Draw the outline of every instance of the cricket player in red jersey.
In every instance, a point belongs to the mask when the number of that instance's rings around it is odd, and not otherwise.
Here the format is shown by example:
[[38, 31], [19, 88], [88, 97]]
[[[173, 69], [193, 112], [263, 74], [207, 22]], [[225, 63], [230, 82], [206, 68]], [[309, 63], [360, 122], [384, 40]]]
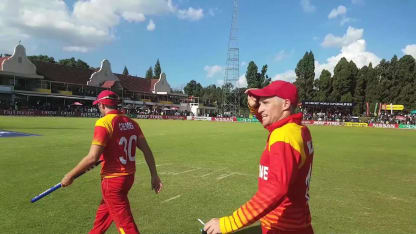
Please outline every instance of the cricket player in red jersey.
[[118, 231], [122, 234], [139, 233], [131, 212], [127, 194], [133, 185], [136, 167], [135, 158], [136, 147], [138, 147], [143, 153], [151, 174], [151, 186], [158, 194], [163, 186], [157, 172], [153, 155], [140, 128], [137, 123], [117, 110], [117, 106], [119, 102], [119, 98], [117, 94], [108, 90], [101, 92], [93, 103], [93, 105], [97, 105], [103, 117], [96, 121], [93, 140], [88, 155], [83, 158], [74, 169], [65, 175], [61, 182], [63, 187], [70, 185], [73, 181], [75, 175], [86, 170], [95, 164], [99, 160], [103, 160], [101, 172], [101, 181], [102, 199], [97, 211], [94, 225], [90, 233], [93, 234], [104, 233], [110, 226], [114, 220]]
[[259, 168], [258, 190], [252, 198], [229, 216], [212, 219], [206, 223], [204, 229], [208, 234], [219, 233], [230, 233], [249, 225], [260, 219], [262, 232], [264, 234], [312, 234], [311, 217], [308, 203], [309, 197], [309, 189], [313, 157], [313, 149], [311, 136], [308, 127], [301, 125], [302, 113], [293, 114], [298, 102], [297, 88], [293, 84], [283, 81], [275, 81], [262, 89], [247, 89], [248, 101], [251, 112], [255, 114], [259, 120], [269, 133], [265, 148], [261, 156]]

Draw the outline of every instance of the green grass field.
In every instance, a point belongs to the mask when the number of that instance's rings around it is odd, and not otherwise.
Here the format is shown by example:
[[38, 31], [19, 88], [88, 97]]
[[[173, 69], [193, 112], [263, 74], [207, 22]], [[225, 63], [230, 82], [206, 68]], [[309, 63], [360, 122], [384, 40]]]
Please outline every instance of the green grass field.
[[[136, 156], [137, 170], [135, 184], [129, 194], [132, 211], [141, 232], [175, 234], [199, 233], [201, 227], [196, 218], [204, 220], [229, 214], [250, 198], [256, 192], [259, 157], [263, 149], [267, 133], [259, 123], [226, 123], [187, 121], [138, 120], [154, 153], [164, 188], [158, 196], [150, 190], [150, 178], [148, 170], [140, 151]], [[416, 131], [410, 130], [336, 127], [310, 127], [315, 147], [315, 154], [310, 195], [312, 222], [316, 233], [414, 233], [416, 229]], [[60, 181], [64, 174], [74, 166], [89, 150], [95, 119], [81, 118], [46, 118], [8, 117], [0, 116], [0, 129], [37, 134], [42, 136], [7, 138], [0, 138], [0, 233], [87, 233], [92, 226], [96, 209], [101, 198], [98, 169], [94, 169], [76, 180], [70, 187], [59, 190], [31, 205], [29, 199]], [[259, 233], [258, 226], [239, 233]], [[114, 224], [107, 233], [117, 233]]]

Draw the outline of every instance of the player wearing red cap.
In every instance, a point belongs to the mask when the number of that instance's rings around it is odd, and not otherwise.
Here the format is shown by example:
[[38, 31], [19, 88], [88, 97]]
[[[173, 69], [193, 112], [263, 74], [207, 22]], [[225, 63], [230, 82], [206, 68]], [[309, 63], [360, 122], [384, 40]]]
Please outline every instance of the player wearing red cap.
[[158, 176], [153, 155], [140, 128], [137, 123], [117, 110], [117, 106], [119, 102], [119, 98], [117, 94], [108, 90], [101, 92], [93, 103], [93, 105], [97, 105], [103, 117], [96, 121], [93, 140], [89, 153], [78, 164], [78, 165], [65, 175], [61, 182], [63, 187], [70, 185], [74, 179], [74, 175], [84, 171], [92, 166], [99, 160], [103, 160], [101, 172], [101, 181], [102, 199], [97, 211], [94, 225], [90, 233], [104, 233], [110, 226], [114, 220], [117, 228], [120, 233], [139, 233], [131, 212], [129, 202], [127, 195], [134, 182], [134, 176], [136, 168], [135, 157], [136, 146], [143, 152], [151, 174], [151, 184], [156, 193], [161, 192], [162, 184]]
[[229, 216], [212, 219], [205, 225], [204, 230], [208, 233], [229, 233], [251, 224], [260, 219], [263, 234], [312, 234], [311, 218], [308, 203], [309, 197], [308, 193], [311, 175], [313, 156], [313, 149], [311, 136], [308, 127], [301, 125], [302, 113], [292, 114], [298, 102], [297, 88], [292, 84], [284, 81], [276, 81], [262, 89], [247, 89], [249, 109], [255, 114], [262, 124], [269, 132], [267, 143], [260, 160], [258, 184], [258, 190], [252, 198]]

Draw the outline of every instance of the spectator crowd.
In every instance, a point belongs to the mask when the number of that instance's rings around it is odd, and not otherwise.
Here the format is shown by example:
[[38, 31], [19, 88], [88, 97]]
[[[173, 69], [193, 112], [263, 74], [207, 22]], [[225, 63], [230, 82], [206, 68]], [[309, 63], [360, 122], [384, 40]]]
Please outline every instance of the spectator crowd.
[[[340, 122], [362, 122], [366, 123], [399, 124], [416, 125], [416, 114], [395, 111], [393, 114], [389, 111], [383, 111], [377, 116], [372, 116], [366, 117], [365, 115], [359, 116], [353, 116], [350, 108], [338, 108], [334, 107], [328, 108], [310, 108], [306, 107], [300, 110], [302, 111], [304, 120]], [[80, 116], [91, 117], [100, 116], [97, 108], [91, 105], [91, 102], [67, 100], [71, 104], [63, 104], [62, 101], [59, 102], [51, 100], [50, 101], [38, 100], [27, 102], [21, 100], [17, 100], [13, 103], [7, 100], [0, 98], [0, 110], [17, 111], [26, 111], [30, 112], [37, 111], [41, 111], [60, 116]], [[151, 106], [140, 106], [128, 104], [121, 107], [125, 113], [132, 116], [139, 115], [191, 116], [192, 112], [179, 110], [175, 107]], [[210, 117], [218, 117], [218, 114], [209, 114]]]
[[416, 114], [412, 114], [400, 111], [400, 112], [395, 111], [393, 114], [389, 111], [383, 111], [377, 116], [372, 116], [366, 117], [365, 115], [359, 116], [353, 116], [348, 109], [343, 109], [339, 110], [335, 109], [312, 109], [304, 108], [302, 111], [304, 120], [326, 121], [345, 122], [361, 122], [368, 123], [395, 124], [399, 124], [416, 125]]

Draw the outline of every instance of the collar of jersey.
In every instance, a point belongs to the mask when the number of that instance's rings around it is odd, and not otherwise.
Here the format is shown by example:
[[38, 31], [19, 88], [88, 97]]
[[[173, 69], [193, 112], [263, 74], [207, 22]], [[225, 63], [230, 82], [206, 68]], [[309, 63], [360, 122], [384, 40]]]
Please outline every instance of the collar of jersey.
[[292, 123], [292, 122], [297, 124], [301, 124], [302, 119], [303, 115], [302, 113], [295, 113], [297, 114], [293, 114], [285, 118], [271, 124], [265, 127], [269, 132], [271, 132], [275, 129], [280, 127], [288, 123]]
[[113, 114], [120, 114], [122, 113], [118, 110], [111, 110], [113, 111], [109, 111], [106, 115]]

